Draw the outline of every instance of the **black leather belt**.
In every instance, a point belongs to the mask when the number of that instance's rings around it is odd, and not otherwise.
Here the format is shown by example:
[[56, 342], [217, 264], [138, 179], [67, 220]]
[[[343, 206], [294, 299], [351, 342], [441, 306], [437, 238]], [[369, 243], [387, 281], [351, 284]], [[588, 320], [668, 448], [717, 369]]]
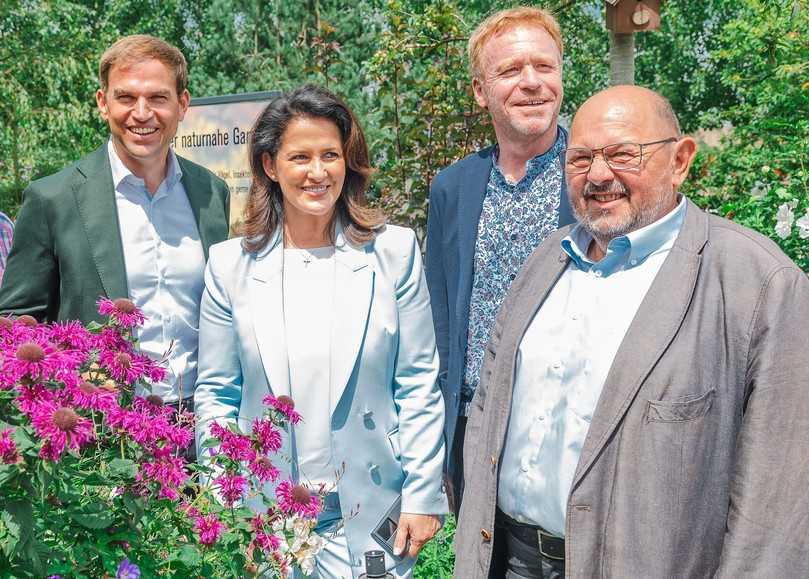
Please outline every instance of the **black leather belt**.
[[551, 534], [541, 527], [522, 523], [512, 518], [498, 509], [497, 514], [498, 522], [522, 542], [529, 546], [537, 549], [541, 556], [552, 560], [565, 561], [565, 543], [564, 539]]

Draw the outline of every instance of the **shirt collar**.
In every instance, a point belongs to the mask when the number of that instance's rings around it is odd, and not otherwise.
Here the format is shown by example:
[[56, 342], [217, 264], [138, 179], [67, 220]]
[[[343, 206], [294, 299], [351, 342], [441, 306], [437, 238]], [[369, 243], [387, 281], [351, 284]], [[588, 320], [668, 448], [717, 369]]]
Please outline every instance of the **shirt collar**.
[[[557, 136], [553, 145], [546, 151], [534, 157], [526, 162], [526, 171], [524, 176], [518, 183], [526, 180], [527, 179], [532, 180], [543, 171], [546, 166], [552, 161], [559, 158], [561, 151], [565, 148], [567, 140], [567, 132], [560, 125], [557, 129]], [[499, 150], [499, 145], [495, 145], [493, 153], [493, 166], [492, 173], [498, 180], [511, 186], [518, 184], [516, 183], [510, 183], [502, 173], [498, 165], [500, 148]]]
[[[114, 186], [117, 190], [122, 181], [126, 180], [132, 182], [141, 186], [145, 186], [144, 180], [134, 175], [125, 165], [118, 155], [110, 138], [108, 142], [108, 153]], [[182, 177], [182, 172], [173, 149], [169, 149], [167, 167], [167, 174], [161, 185], [165, 185], [166, 191], [171, 190]]]
[[[630, 269], [642, 264], [649, 256], [658, 251], [671, 248], [679, 232], [684, 220], [687, 204], [683, 195], [675, 209], [651, 224], [622, 236], [616, 237], [609, 242], [607, 252], [599, 263], [605, 274], [612, 273], [621, 269]], [[561, 242], [562, 248], [570, 257], [579, 269], [588, 271], [596, 264], [587, 257], [587, 251], [592, 241], [592, 235], [578, 223]]]

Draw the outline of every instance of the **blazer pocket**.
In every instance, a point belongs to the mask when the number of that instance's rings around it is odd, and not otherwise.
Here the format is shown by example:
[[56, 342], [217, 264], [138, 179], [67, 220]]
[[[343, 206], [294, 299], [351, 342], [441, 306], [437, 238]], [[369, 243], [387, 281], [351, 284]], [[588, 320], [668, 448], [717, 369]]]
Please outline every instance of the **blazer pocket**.
[[398, 462], [401, 458], [401, 452], [399, 432], [399, 428], [398, 426], [386, 434], [394, 457]]
[[708, 413], [712, 405], [715, 394], [715, 389], [711, 389], [702, 394], [689, 396], [680, 399], [668, 400], [648, 400], [647, 422], [682, 422], [691, 421], [700, 418]]

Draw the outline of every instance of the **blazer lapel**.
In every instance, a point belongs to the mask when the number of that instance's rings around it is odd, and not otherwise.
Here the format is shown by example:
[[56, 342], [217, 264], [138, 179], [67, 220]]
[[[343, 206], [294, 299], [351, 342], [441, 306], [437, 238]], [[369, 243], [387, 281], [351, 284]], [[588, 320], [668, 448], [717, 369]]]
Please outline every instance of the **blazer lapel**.
[[249, 308], [251, 314], [258, 349], [270, 389], [274, 396], [290, 395], [289, 369], [283, 306], [283, 246], [279, 228], [268, 243], [267, 247], [257, 254], [250, 276], [248, 280]]
[[[457, 225], [458, 229], [459, 265], [459, 282], [456, 310], [459, 323], [468, 318], [469, 298], [471, 292], [474, 262], [474, 255], [479, 221], [485, 196], [493, 161], [493, 146], [480, 152], [476, 161], [464, 175], [459, 184]], [[466, 323], [461, 323], [465, 337]]]
[[181, 181], [185, 190], [198, 230], [206, 261], [208, 258], [208, 250], [211, 243], [210, 235], [207, 226], [208, 221], [205, 214], [208, 209], [208, 204], [210, 201], [210, 194], [202, 193], [210, 190], [210, 186], [200, 182], [196, 169], [182, 158], [177, 156], [178, 163], [181, 169], [182, 173]]
[[644, 381], [675, 336], [687, 312], [696, 284], [701, 261], [701, 251], [707, 239], [708, 224], [706, 216], [689, 201], [684, 222], [678, 238], [643, 300], [624, 338], [608, 373], [583, 446], [572, 487], [576, 486], [592, 465], [620, 423]]
[[330, 395], [330, 415], [334, 412], [352, 374], [366, 331], [373, 292], [374, 272], [368, 261], [368, 256], [364, 248], [355, 248], [346, 240], [338, 223], [336, 234], [335, 253], [335, 280], [333, 314], [331, 338], [330, 377], [329, 381]]
[[80, 179], [73, 185], [73, 193], [89, 245], [91, 255], [103, 288], [108, 298], [128, 297], [128, 291], [123, 250], [113, 182], [106, 142], [104, 145], [78, 163], [77, 169], [84, 179]]

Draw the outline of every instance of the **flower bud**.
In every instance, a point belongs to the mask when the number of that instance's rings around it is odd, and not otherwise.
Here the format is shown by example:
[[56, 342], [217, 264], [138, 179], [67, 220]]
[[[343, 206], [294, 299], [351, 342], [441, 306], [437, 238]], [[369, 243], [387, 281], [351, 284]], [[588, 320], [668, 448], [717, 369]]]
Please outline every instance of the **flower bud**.
[[79, 415], [71, 408], [62, 407], [53, 413], [53, 422], [55, 426], [64, 432], [68, 432], [73, 430], [79, 422]]
[[26, 342], [19, 346], [16, 351], [16, 357], [20, 360], [34, 363], [38, 363], [45, 359], [45, 353], [41, 346], [32, 342]]
[[134, 303], [130, 300], [126, 298], [118, 298], [112, 302], [116, 309], [123, 313], [129, 314], [135, 311], [136, 307]]
[[22, 315], [16, 318], [16, 320], [19, 323], [24, 325], [28, 327], [35, 327], [38, 323], [36, 319], [32, 316], [28, 315]]

